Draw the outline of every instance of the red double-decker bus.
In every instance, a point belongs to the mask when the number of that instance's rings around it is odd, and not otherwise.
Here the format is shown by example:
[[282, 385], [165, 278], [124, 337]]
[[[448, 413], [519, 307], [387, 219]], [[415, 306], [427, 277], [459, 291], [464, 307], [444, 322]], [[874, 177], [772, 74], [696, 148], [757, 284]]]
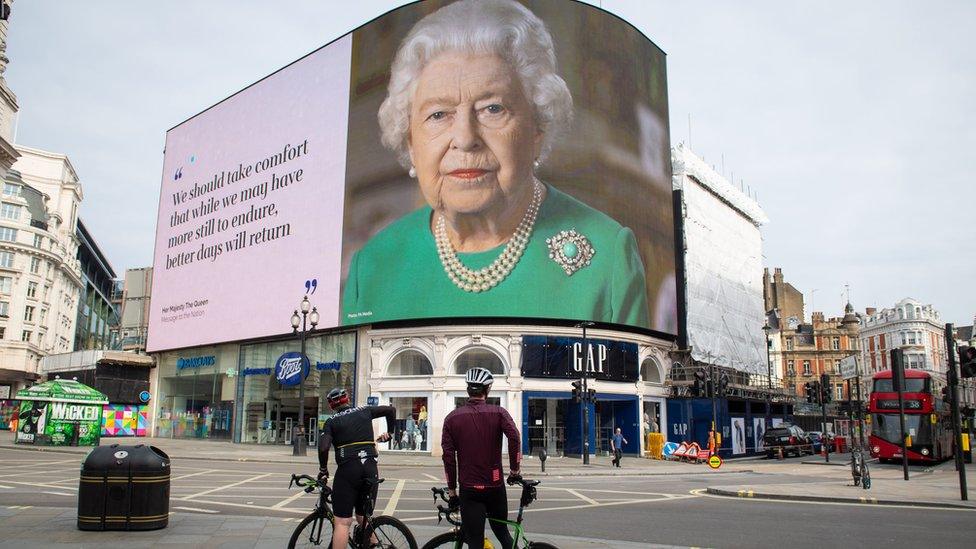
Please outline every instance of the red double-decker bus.
[[[906, 369], [903, 393], [905, 420], [905, 431], [910, 437], [911, 444], [906, 448], [909, 461], [934, 462], [945, 460], [952, 456], [952, 437], [950, 417], [947, 407], [936, 395], [940, 394], [941, 387], [936, 387], [935, 381], [927, 371]], [[868, 412], [871, 416], [871, 433], [869, 439], [871, 455], [883, 462], [902, 458], [901, 441], [902, 432], [900, 423], [898, 394], [894, 389], [891, 369], [874, 374]]]

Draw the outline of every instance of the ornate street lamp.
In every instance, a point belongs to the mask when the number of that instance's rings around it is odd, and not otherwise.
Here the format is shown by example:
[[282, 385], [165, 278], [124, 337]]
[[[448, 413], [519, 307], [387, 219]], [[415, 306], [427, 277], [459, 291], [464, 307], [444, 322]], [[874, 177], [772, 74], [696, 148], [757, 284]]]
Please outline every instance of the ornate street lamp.
[[298, 428], [293, 437], [293, 456], [307, 456], [307, 438], [304, 432], [304, 409], [305, 399], [304, 392], [305, 364], [310, 363], [306, 354], [306, 342], [307, 334], [315, 329], [319, 321], [319, 314], [316, 308], [311, 306], [307, 294], [300, 304], [301, 315], [296, 309], [291, 317], [291, 324], [294, 335], [299, 335], [301, 347], [301, 368], [299, 372], [299, 403]]
[[770, 332], [774, 329], [770, 326], [768, 316], [762, 329], [765, 334], [766, 343], [767, 365], [767, 408], [766, 412], [767, 420], [767, 429], [771, 421], [771, 413], [772, 385], [771, 362], [770, 351], [771, 345]]

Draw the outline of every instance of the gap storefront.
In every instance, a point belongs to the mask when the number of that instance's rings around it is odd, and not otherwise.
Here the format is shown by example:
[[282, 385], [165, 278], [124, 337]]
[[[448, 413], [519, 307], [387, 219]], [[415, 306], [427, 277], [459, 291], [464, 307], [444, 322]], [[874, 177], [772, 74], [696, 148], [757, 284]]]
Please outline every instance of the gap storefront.
[[[228, 440], [248, 443], [289, 444], [297, 424], [300, 401], [298, 384], [286, 369], [275, 369], [276, 362], [283, 354], [300, 351], [300, 343], [293, 337], [288, 339], [250, 344], [228, 344], [165, 352], [158, 355], [156, 394], [154, 409], [154, 434], [159, 437]], [[346, 332], [335, 334], [313, 335], [306, 340], [306, 354], [309, 359], [305, 380], [304, 414], [308, 421], [306, 429], [310, 444], [316, 444], [318, 429], [330, 413], [324, 397], [333, 387], [341, 386], [355, 396], [356, 332]]]
[[[360, 331], [361, 349], [369, 354], [364, 391], [372, 402], [397, 407], [397, 431], [385, 450], [422, 452], [440, 456], [441, 427], [447, 414], [467, 400], [464, 374], [475, 365], [486, 368], [496, 375], [489, 401], [507, 408], [520, 430], [523, 454], [537, 455], [543, 447], [550, 456], [579, 456], [582, 444], [581, 404], [572, 402], [572, 383], [586, 366], [590, 373], [589, 387], [597, 391], [597, 403], [590, 405], [590, 453], [607, 452], [609, 435], [618, 426], [630, 443], [623, 450], [631, 455], [642, 452], [647, 413], [655, 426], [666, 424], [665, 387], [670, 341], [643, 335], [604, 329], [587, 330], [592, 359], [587, 366], [580, 330], [574, 328], [512, 325], [482, 325], [478, 326], [444, 326], [377, 329], [366, 328]], [[360, 405], [368, 401], [361, 394]]]

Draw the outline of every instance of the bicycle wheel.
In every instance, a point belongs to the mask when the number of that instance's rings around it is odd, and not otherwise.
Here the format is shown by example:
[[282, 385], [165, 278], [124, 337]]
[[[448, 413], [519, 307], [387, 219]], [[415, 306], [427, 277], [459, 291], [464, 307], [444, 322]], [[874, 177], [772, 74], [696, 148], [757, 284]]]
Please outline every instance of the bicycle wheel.
[[291, 537], [287, 548], [291, 549], [309, 547], [331, 547], [333, 532], [333, 524], [328, 518], [317, 512], [312, 512], [298, 524]]
[[456, 549], [454, 548], [460, 549], [463, 544], [463, 539], [459, 532], [447, 532], [434, 537], [421, 548], [424, 549]]
[[366, 539], [371, 539], [372, 535], [377, 539], [377, 543], [369, 547], [387, 549], [417, 549], [417, 544], [413, 535], [407, 526], [399, 520], [390, 516], [379, 516], [371, 519], [370, 522], [371, 530], [366, 533]]
[[543, 542], [531, 542], [528, 547], [531, 549], [558, 549], [557, 547], [551, 544]]

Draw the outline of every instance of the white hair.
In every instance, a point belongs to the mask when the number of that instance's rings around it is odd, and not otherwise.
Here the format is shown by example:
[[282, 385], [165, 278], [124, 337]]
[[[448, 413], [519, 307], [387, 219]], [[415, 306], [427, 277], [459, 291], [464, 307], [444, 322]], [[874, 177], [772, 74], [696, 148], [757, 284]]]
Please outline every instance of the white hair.
[[419, 21], [402, 42], [392, 65], [388, 93], [378, 112], [383, 144], [395, 152], [404, 168], [410, 166], [408, 147], [411, 102], [419, 75], [427, 63], [439, 54], [450, 51], [472, 54], [495, 54], [507, 61], [518, 75], [526, 97], [534, 107], [536, 124], [543, 135], [541, 161], [550, 149], [553, 140], [572, 118], [572, 98], [566, 83], [556, 72], [556, 59], [552, 39], [543, 22], [527, 8], [514, 0], [460, 0], [438, 10]]

